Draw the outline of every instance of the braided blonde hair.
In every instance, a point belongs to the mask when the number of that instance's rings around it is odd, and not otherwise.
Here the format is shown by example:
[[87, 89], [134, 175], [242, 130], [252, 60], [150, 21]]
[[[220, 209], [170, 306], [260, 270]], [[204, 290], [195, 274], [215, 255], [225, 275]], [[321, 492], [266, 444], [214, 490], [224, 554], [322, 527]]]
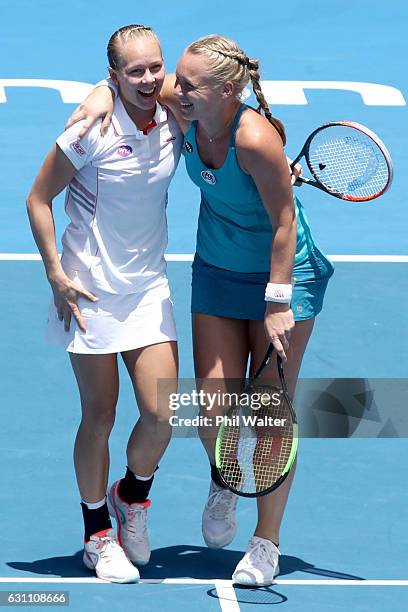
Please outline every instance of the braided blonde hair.
[[156, 41], [161, 51], [160, 41], [155, 33], [149, 26], [133, 24], [131, 25], [123, 26], [113, 33], [109, 40], [107, 48], [107, 54], [109, 65], [112, 69], [117, 69], [120, 63], [121, 57], [120, 48], [130, 40], [134, 40], [141, 37], [149, 38]]
[[225, 81], [231, 81], [234, 85], [236, 98], [239, 99], [246, 85], [251, 81], [252, 88], [258, 103], [258, 112], [263, 111], [266, 118], [274, 127], [278, 132], [285, 146], [286, 140], [285, 130], [282, 122], [272, 116], [270, 109], [262, 91], [260, 83], [259, 65], [259, 61], [254, 59], [250, 59], [238, 45], [231, 39], [218, 35], [209, 35], [196, 40], [187, 47], [186, 51], [190, 53], [207, 57], [210, 62], [211, 68], [211, 76], [220, 87]]

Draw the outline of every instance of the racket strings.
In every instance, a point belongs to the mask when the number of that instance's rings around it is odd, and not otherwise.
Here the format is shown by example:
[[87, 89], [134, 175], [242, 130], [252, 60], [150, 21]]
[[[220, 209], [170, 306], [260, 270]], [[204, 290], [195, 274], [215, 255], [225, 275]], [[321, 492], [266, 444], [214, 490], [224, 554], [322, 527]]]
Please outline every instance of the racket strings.
[[[279, 405], [274, 405], [273, 394], [269, 388], [258, 388], [253, 392], [252, 397], [262, 394], [265, 404], [256, 409], [238, 405], [230, 409], [226, 418], [219, 452], [220, 469], [225, 481], [236, 490], [245, 493], [252, 493], [267, 490], [278, 481], [287, 468], [291, 456], [294, 441], [293, 422], [290, 409], [281, 394]], [[278, 418], [282, 425], [274, 424]], [[265, 401], [266, 396], [270, 399]]]
[[315, 176], [328, 190], [360, 198], [370, 197], [382, 191], [387, 185], [389, 178], [389, 170], [387, 162], [380, 149], [373, 140], [363, 133], [348, 127], [337, 126], [332, 128], [327, 128], [316, 134], [311, 143], [308, 156], [311, 170]]

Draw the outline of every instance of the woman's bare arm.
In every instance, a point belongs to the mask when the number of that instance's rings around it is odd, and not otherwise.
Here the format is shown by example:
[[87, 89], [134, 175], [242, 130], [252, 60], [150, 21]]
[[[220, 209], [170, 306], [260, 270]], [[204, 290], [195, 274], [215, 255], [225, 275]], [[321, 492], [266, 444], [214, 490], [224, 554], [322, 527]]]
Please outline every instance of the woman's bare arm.
[[[291, 178], [281, 140], [277, 132], [267, 120], [259, 115], [249, 112], [244, 115], [242, 123], [237, 132], [236, 143], [238, 160], [243, 170], [253, 178], [264, 206], [269, 216], [273, 230], [271, 252], [270, 283], [290, 285], [296, 249], [297, 225], [291, 183]], [[288, 335], [294, 324], [293, 314], [288, 304], [268, 302], [266, 307], [265, 328], [268, 337], [282, 357], [286, 358], [285, 351], [288, 347]]]
[[111, 122], [115, 98], [117, 94], [117, 88], [109, 78], [107, 81], [112, 87], [102, 83], [94, 88], [91, 92], [75, 110], [70, 116], [65, 126], [65, 130], [81, 120], [85, 121], [78, 135], [79, 138], [82, 138], [99, 118], [102, 118], [100, 131], [103, 136], [109, 128]]
[[[69, 118], [64, 129], [67, 129], [79, 121], [84, 120], [84, 123], [78, 135], [80, 139], [85, 135], [98, 119], [102, 119], [100, 131], [103, 136], [105, 134], [111, 122], [115, 98], [118, 92], [117, 87], [110, 79], [105, 80], [107, 81], [97, 85], [78, 107], [74, 111]], [[180, 112], [180, 106], [174, 91], [175, 79], [175, 74], [166, 75], [164, 82], [159, 98], [160, 103], [168, 107], [172, 112], [184, 133], [188, 130], [189, 122], [185, 121]]]
[[159, 99], [161, 103], [169, 108], [175, 117], [183, 133], [187, 133], [190, 123], [184, 119], [180, 111], [180, 104], [178, 99], [175, 93], [175, 88], [176, 76], [174, 72], [170, 74], [166, 75], [164, 83], [162, 89], [160, 93]]
[[85, 290], [76, 286], [66, 275], [60, 262], [55, 237], [55, 227], [52, 212], [52, 201], [68, 184], [76, 174], [76, 169], [57, 145], [54, 145], [44, 162], [37, 176], [27, 199], [27, 209], [33, 235], [43, 261], [47, 277], [53, 291], [55, 304], [60, 320], [64, 320], [65, 330], [69, 329], [72, 314], [76, 319], [80, 328], [85, 331], [84, 322], [76, 302], [79, 295], [96, 302], [97, 298]]

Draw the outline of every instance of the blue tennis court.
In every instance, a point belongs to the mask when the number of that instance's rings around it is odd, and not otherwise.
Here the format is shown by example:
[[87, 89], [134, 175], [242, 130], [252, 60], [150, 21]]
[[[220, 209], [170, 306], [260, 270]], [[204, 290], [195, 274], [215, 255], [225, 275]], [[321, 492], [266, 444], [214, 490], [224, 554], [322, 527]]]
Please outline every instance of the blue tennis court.
[[[247, 611], [259, 606], [280, 605], [282, 611], [402, 611], [408, 608], [408, 560], [406, 528], [408, 521], [406, 406], [408, 356], [407, 275], [408, 252], [404, 179], [407, 165], [407, 76], [405, 71], [407, 7], [403, 0], [346, 2], [280, 3], [253, 6], [243, 0], [172, 5], [159, 0], [151, 7], [124, 3], [117, 8], [105, 0], [98, 3], [25, 1], [1, 6], [0, 134], [2, 143], [0, 201], [0, 311], [2, 315], [0, 460], [2, 464], [0, 498], [3, 532], [0, 559], [0, 593], [11, 591], [68, 591], [72, 610], [199, 610]], [[161, 38], [168, 71], [172, 71], [184, 47], [198, 36], [216, 32], [235, 38], [251, 56], [260, 58], [265, 92], [276, 116], [285, 122], [288, 138], [287, 155], [295, 156], [310, 130], [329, 120], [348, 119], [367, 125], [384, 140], [393, 158], [395, 175], [391, 189], [379, 200], [359, 205], [345, 204], [305, 185], [297, 192], [306, 210], [317, 242], [337, 266], [302, 365], [299, 411], [308, 411], [308, 381], [319, 379], [330, 397], [339, 397], [338, 383], [345, 399], [339, 412], [333, 409], [335, 428], [327, 424], [327, 412], [315, 403], [311, 407], [315, 433], [301, 440], [299, 466], [283, 523], [281, 571], [274, 586], [257, 589], [233, 588], [230, 574], [243, 553], [256, 518], [252, 500], [239, 499], [237, 538], [224, 550], [208, 550], [201, 536], [201, 515], [208, 491], [208, 463], [197, 438], [174, 438], [160, 466], [152, 493], [149, 527], [153, 553], [138, 585], [104, 584], [82, 565], [82, 523], [71, 452], [80, 416], [76, 385], [64, 351], [46, 344], [44, 334], [50, 291], [29, 227], [24, 201], [41, 161], [89, 86], [106, 74], [105, 45], [112, 31], [131, 22], [151, 24]], [[199, 197], [181, 162], [170, 190], [168, 264], [179, 337], [181, 378], [193, 378], [190, 320], [190, 281]], [[110, 440], [111, 480], [121, 477], [125, 463], [124, 447], [135, 420], [133, 391], [123, 369], [117, 421]], [[59, 237], [66, 224], [61, 196], [53, 205]], [[355, 401], [369, 390], [375, 390], [358, 412]], [[351, 437], [338, 437], [338, 422]]]

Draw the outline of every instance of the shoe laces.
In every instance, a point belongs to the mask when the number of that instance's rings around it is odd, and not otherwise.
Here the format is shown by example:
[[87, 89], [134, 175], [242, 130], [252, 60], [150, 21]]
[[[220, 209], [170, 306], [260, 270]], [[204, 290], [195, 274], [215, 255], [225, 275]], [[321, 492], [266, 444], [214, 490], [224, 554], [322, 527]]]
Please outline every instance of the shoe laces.
[[136, 505], [132, 505], [127, 512], [127, 530], [131, 538], [137, 541], [143, 541], [147, 530], [146, 519], [147, 512], [145, 508]]
[[207, 507], [209, 510], [210, 517], [214, 519], [223, 519], [227, 518], [228, 514], [233, 510], [236, 504], [236, 495], [230, 491], [226, 489], [215, 490], [215, 491], [209, 495], [207, 502]]
[[110, 537], [104, 537], [100, 539], [100, 544], [96, 547], [100, 549], [99, 554], [100, 558], [103, 558], [105, 562], [111, 562], [116, 556], [116, 561], [119, 556], [125, 558], [127, 558], [123, 550], [118, 541]]
[[260, 540], [256, 540], [255, 542], [251, 542], [251, 544], [247, 554], [251, 562], [256, 563], [254, 564], [268, 562], [272, 565], [276, 565], [276, 554], [274, 550], [267, 543]]

